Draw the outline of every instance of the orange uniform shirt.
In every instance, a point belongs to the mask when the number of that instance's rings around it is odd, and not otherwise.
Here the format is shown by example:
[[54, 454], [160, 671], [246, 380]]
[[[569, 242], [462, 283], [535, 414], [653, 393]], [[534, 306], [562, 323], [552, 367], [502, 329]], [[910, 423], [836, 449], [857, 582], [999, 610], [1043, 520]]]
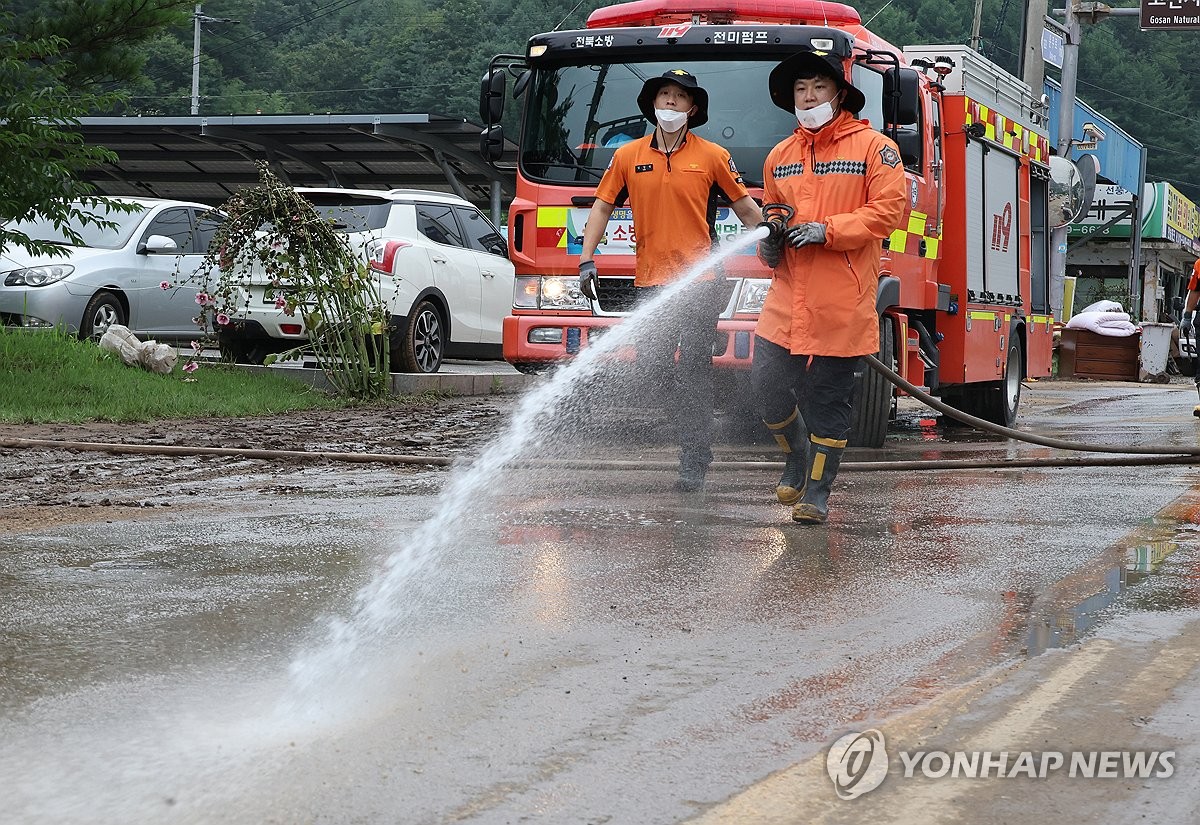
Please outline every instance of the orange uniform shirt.
[[1200, 258], [1194, 264], [1192, 274], [1188, 283], [1187, 291], [1194, 291], [1200, 289]]
[[655, 286], [671, 282], [712, 251], [712, 239], [708, 211], [711, 191], [715, 185], [733, 202], [748, 194], [730, 154], [720, 146], [688, 132], [683, 144], [668, 156], [657, 146], [657, 133], [619, 146], [595, 194], [606, 203], [617, 203], [626, 191], [633, 216], [636, 251], [635, 286]]
[[879, 326], [875, 303], [883, 240], [900, 226], [908, 205], [906, 181], [900, 155], [894, 142], [844, 111], [817, 133], [800, 127], [771, 151], [764, 166], [764, 203], [785, 203], [797, 210], [791, 223], [822, 222], [827, 228], [827, 243], [794, 249], [786, 247], [767, 295], [755, 333], [795, 354], [849, 357], [876, 353], [879, 348]]

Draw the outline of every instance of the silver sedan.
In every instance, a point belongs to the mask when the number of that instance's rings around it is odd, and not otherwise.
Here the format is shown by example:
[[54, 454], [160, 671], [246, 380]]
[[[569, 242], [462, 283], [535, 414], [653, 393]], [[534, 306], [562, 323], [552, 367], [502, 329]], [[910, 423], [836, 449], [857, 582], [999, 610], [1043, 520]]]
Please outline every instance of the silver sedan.
[[0, 251], [0, 324], [12, 327], [35, 328], [60, 327], [83, 338], [98, 339], [111, 324], [125, 325], [142, 338], [182, 340], [196, 337], [200, 331], [194, 320], [200, 314], [196, 296], [215, 281], [215, 273], [197, 271], [203, 256], [223, 216], [204, 204], [159, 199], [113, 198], [136, 208], [131, 212], [80, 206], [112, 225], [103, 226], [79, 220], [69, 225], [83, 240], [77, 246], [65, 231], [41, 216], [10, 223], [4, 228], [56, 246], [55, 254], [34, 255], [15, 245]]

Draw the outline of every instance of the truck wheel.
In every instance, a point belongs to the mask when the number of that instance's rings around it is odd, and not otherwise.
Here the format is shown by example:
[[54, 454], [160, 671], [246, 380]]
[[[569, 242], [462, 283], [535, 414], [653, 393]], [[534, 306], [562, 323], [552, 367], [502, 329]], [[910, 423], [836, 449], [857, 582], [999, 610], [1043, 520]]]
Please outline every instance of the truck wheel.
[[438, 371], [443, 357], [446, 343], [442, 318], [435, 306], [430, 301], [420, 301], [410, 314], [404, 334], [400, 337], [397, 364], [407, 373], [434, 373]]
[[[863, 374], [859, 380], [852, 416], [852, 428], [848, 443], [852, 446], [878, 448], [883, 446], [892, 412], [894, 391], [891, 383], [871, 367], [864, 365]], [[880, 361], [894, 370], [896, 366], [895, 348], [891, 320], [885, 316], [880, 318], [880, 350], [877, 356]]]
[[1004, 377], [1001, 381], [989, 383], [978, 388], [975, 400], [975, 415], [987, 421], [1007, 427], [1012, 427], [1015, 422], [1020, 400], [1023, 358], [1023, 348], [1020, 338], [1011, 333], [1005, 368]]
[[124, 306], [119, 298], [115, 293], [105, 290], [100, 290], [90, 299], [85, 308], [79, 330], [79, 337], [83, 340], [98, 340], [111, 325], [127, 325], [127, 318]]

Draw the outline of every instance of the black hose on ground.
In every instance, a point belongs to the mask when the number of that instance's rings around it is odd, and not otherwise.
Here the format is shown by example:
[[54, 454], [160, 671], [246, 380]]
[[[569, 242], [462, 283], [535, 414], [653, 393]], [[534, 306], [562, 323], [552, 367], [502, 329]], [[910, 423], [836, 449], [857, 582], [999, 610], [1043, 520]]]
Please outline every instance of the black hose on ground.
[[[1033, 444], [1064, 450], [1120, 454], [1116, 457], [1030, 458], [1002, 459], [953, 459], [843, 462], [840, 470], [848, 472], [883, 471], [1011, 469], [1047, 467], [1180, 465], [1200, 463], [1200, 448], [1128, 447], [1092, 445], [1035, 435], [995, 424], [960, 411], [931, 396], [903, 378], [873, 356], [867, 355], [866, 362], [890, 382], [935, 410], [978, 429]], [[275, 450], [190, 446], [66, 441], [0, 437], [0, 449], [55, 449], [141, 455], [222, 457], [245, 459], [327, 461], [436, 466], [451, 466], [457, 459], [445, 456], [290, 450]], [[672, 461], [577, 459], [514, 462], [513, 466], [527, 468], [630, 470], [672, 470], [678, 466]], [[779, 461], [713, 461], [712, 470], [779, 470]]]
[[1128, 455], [1191, 456], [1200, 457], [1200, 447], [1148, 447], [1097, 445], [1041, 436], [1013, 429], [967, 414], [948, 405], [925, 392], [902, 377], [872, 355], [866, 355], [865, 359], [869, 365], [894, 385], [935, 410], [978, 429], [1028, 443], [1059, 449], [1086, 452], [1114, 453]]

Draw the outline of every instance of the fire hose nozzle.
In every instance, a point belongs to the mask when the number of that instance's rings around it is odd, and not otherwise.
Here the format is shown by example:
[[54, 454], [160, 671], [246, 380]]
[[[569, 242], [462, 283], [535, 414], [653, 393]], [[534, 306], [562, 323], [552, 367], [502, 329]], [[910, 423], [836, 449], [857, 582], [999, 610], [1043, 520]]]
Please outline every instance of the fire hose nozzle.
[[773, 242], [778, 242], [794, 216], [795, 211], [791, 206], [781, 203], [768, 203], [762, 205], [762, 213], [765, 220], [759, 225], [768, 229], [769, 234], [768, 239]]

